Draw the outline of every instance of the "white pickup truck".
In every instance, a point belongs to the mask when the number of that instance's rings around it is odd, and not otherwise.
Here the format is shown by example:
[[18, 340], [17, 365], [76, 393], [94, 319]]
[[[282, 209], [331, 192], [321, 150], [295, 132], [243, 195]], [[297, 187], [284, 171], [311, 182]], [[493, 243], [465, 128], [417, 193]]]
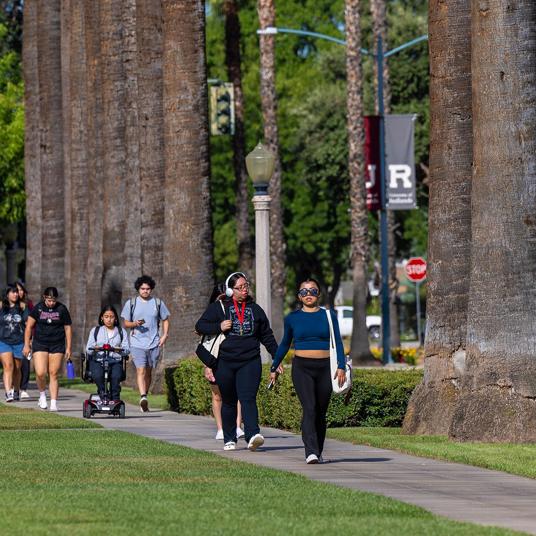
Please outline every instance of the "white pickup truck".
[[[351, 336], [353, 327], [353, 306], [336, 306], [335, 309], [337, 313], [337, 317], [341, 334], [342, 337]], [[366, 318], [366, 324], [369, 334], [370, 339], [377, 340], [381, 338], [381, 316], [377, 315], [368, 315]]]

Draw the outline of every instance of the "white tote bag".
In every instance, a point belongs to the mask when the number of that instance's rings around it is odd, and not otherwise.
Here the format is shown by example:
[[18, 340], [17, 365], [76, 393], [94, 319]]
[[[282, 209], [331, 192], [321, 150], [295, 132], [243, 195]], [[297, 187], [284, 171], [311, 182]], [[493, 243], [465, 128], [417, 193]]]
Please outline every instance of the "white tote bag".
[[[202, 337], [201, 343], [206, 350], [216, 358], [218, 358], [220, 345], [224, 341], [226, 337], [223, 333], [212, 335], [206, 335]], [[220, 301], [221, 306], [225, 317], [225, 309], [223, 303]]]
[[338, 380], [334, 377], [338, 368], [337, 353], [334, 332], [332, 320], [330, 311], [326, 309], [326, 310], [330, 333], [330, 365], [332, 385], [333, 392], [336, 394], [344, 394], [348, 392], [352, 385], [352, 370], [350, 365], [346, 362], [346, 379], [343, 385], [339, 386]]

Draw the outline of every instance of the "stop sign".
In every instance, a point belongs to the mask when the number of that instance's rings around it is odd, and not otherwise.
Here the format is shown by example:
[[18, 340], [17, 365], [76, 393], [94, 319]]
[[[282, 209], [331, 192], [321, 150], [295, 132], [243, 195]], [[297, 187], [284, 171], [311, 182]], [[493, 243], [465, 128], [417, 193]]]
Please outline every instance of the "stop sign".
[[405, 267], [406, 274], [409, 280], [416, 283], [423, 282], [426, 278], [426, 271], [427, 265], [426, 260], [421, 257], [415, 257], [408, 260]]

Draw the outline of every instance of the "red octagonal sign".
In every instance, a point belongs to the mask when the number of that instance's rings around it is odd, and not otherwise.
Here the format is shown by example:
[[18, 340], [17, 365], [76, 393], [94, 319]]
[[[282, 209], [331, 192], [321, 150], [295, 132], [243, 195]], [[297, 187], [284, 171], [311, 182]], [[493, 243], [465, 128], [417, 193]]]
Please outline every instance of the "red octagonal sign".
[[421, 257], [415, 257], [408, 260], [405, 267], [406, 274], [409, 280], [416, 283], [424, 281], [426, 278], [426, 273], [427, 265], [426, 260]]

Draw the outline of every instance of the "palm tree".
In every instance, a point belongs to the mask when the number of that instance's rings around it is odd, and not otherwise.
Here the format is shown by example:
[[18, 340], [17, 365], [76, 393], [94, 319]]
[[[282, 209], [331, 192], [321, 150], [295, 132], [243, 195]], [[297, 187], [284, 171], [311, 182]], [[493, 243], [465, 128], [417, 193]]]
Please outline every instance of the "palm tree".
[[212, 235], [210, 211], [209, 167], [208, 106], [205, 53], [205, 14], [203, 1], [163, 0], [163, 85], [165, 180], [164, 285], [165, 299], [171, 306], [173, 322], [177, 327], [169, 348], [178, 357], [191, 352], [196, 337], [191, 328], [205, 307], [212, 289]]
[[534, 30], [536, 26], [536, 2], [505, 3], [496, 0], [485, 3], [472, 2], [473, 171], [471, 194], [471, 233], [472, 239], [465, 366], [460, 382], [460, 393], [450, 429], [450, 436], [464, 440], [535, 442], [536, 438], [536, 386], [533, 380], [536, 373], [536, 334], [533, 323], [536, 312], [534, 296], [534, 277], [536, 273], [536, 219], [534, 211], [536, 204], [536, 69], [536, 42]]
[[39, 154], [41, 182], [41, 210], [39, 226], [42, 225], [41, 274], [41, 285], [53, 285], [63, 288], [65, 280], [64, 261], [65, 242], [64, 199], [64, 167], [61, 50], [61, 0], [38, 0], [37, 5], [37, 47], [38, 53], [37, 70], [38, 82], [40, 149]]
[[[389, 288], [391, 289], [390, 302], [390, 326], [391, 344], [394, 348], [400, 346], [400, 332], [397, 296], [398, 280], [396, 270], [396, 236], [395, 232], [396, 226], [395, 216], [393, 210], [387, 210], [388, 240], [389, 278]], [[381, 37], [383, 46], [384, 53], [387, 49], [387, 27], [386, 4], [385, 0], [371, 0], [370, 7], [373, 21], [374, 53], [377, 54], [378, 37]], [[384, 113], [389, 114], [391, 110], [391, 95], [389, 74], [389, 67], [387, 57], [384, 61], [383, 77]], [[379, 115], [379, 107], [377, 85], [378, 81], [377, 64], [378, 63], [374, 62], [375, 102], [375, 113]]]
[[240, 42], [241, 35], [238, 4], [235, 0], [224, 0], [223, 7], [223, 12], [225, 16], [225, 38], [226, 60], [228, 75], [234, 90], [235, 131], [232, 138], [233, 154], [233, 162], [236, 184], [236, 210], [239, 263], [240, 269], [253, 276], [253, 256], [249, 220], [249, 198], [247, 184], [247, 174], [245, 166], [245, 155], [244, 100], [242, 85]]
[[88, 242], [87, 234], [89, 211], [88, 197], [89, 191], [87, 178], [89, 169], [88, 156], [88, 142], [89, 138], [87, 109], [88, 105], [88, 93], [86, 69], [87, 59], [85, 38], [86, 34], [84, 11], [81, 2], [72, 2], [66, 22], [70, 26], [69, 41], [69, 54], [63, 65], [64, 72], [68, 73], [70, 83], [69, 100], [63, 107], [68, 109], [67, 134], [69, 138], [69, 153], [70, 173], [67, 182], [69, 186], [68, 208], [70, 224], [67, 229], [70, 245], [68, 249], [69, 265], [68, 276], [69, 308], [73, 322], [73, 347], [77, 349], [82, 346], [85, 332], [87, 289], [85, 282], [87, 272]]
[[141, 272], [151, 274], [158, 282], [163, 278], [164, 224], [164, 196], [163, 105], [162, 57], [163, 53], [162, 18], [162, 3], [151, 0], [137, 0], [136, 24], [137, 28], [137, 67], [139, 148], [141, 195], [142, 202], [141, 217]]
[[471, 181], [473, 157], [471, 82], [471, 0], [454, 0], [446, 4], [439, 0], [432, 0], [429, 9], [430, 84], [431, 118], [430, 144], [429, 220], [427, 319], [425, 346], [425, 380], [413, 393], [404, 424], [404, 432], [423, 434], [447, 434], [452, 420], [467, 344], [467, 311], [469, 291], [471, 244]]
[[[126, 215], [126, 203], [117, 200], [126, 199], [127, 193], [126, 184], [127, 178], [126, 113], [126, 80], [123, 56], [125, 48], [124, 27], [122, 16], [122, 3], [111, 0], [100, 0], [99, 7], [100, 55], [102, 72], [101, 87], [104, 119], [102, 123], [103, 161], [103, 174], [102, 178], [104, 191], [102, 208], [104, 231], [103, 253], [102, 296], [103, 302], [110, 303], [120, 307], [124, 282]], [[136, 214], [135, 208], [131, 213]]]
[[366, 323], [367, 281], [367, 263], [369, 254], [368, 233], [368, 217], [365, 198], [364, 163], [363, 147], [364, 140], [361, 55], [360, 0], [346, 0], [345, 7], [347, 87], [347, 123], [349, 151], [350, 200], [351, 212], [351, 255], [353, 290], [353, 328], [351, 344], [351, 356], [354, 364], [362, 364], [373, 361], [369, 345]]
[[40, 134], [39, 127], [40, 107], [38, 65], [38, 0], [26, 0], [24, 10], [23, 67], [25, 94], [25, 177], [27, 240], [26, 269], [28, 289], [32, 296], [39, 296], [41, 291], [42, 248], [43, 244], [42, 238], [41, 195]]
[[[261, 93], [261, 102], [264, 124], [264, 133], [265, 143], [275, 156], [275, 166], [273, 175], [270, 181], [269, 191], [272, 199], [271, 204], [270, 227], [270, 248], [272, 279], [272, 317], [271, 321], [276, 339], [280, 339], [283, 332], [283, 311], [286, 283], [285, 256], [285, 244], [283, 232], [283, 218], [281, 202], [281, 189], [282, 171], [279, 150], [279, 142], [277, 122], [277, 103], [275, 81], [275, 41], [273, 35], [260, 35]], [[273, 0], [258, 0], [257, 9], [261, 29], [275, 26], [275, 6]]]

